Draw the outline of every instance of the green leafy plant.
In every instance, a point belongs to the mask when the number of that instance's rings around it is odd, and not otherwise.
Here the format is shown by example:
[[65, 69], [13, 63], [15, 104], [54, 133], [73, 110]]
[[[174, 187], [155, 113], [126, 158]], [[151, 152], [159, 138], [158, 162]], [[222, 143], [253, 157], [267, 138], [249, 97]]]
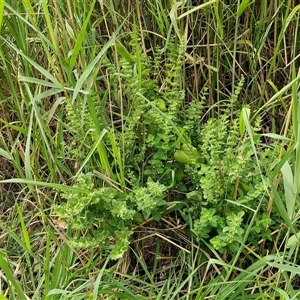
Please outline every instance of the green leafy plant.
[[[194, 143], [199, 146], [188, 157], [183, 150], [175, 152], [175, 157], [184, 167], [184, 176], [182, 180], [189, 180], [193, 184], [185, 185], [188, 201], [188, 208], [183, 209], [183, 214], [186, 220], [188, 215], [192, 215], [192, 231], [198, 239], [209, 241], [215, 249], [222, 252], [226, 249], [233, 253], [237, 251], [246, 231], [245, 220], [251, 217], [255, 208], [262, 202], [263, 206], [256, 217], [256, 225], [252, 229], [248, 239], [256, 246], [260, 237], [271, 239], [270, 230], [267, 226], [271, 224], [270, 218], [266, 217], [266, 210], [270, 188], [267, 177], [274, 156], [279, 148], [277, 143], [267, 146], [262, 144], [258, 133], [256, 135], [256, 142], [260, 150], [260, 164], [258, 165], [254, 159], [255, 155], [248, 136], [242, 126], [241, 117], [230, 113], [231, 108], [235, 106], [243, 84], [243, 77], [230, 100], [227, 108], [223, 109], [219, 118], [210, 118], [207, 123], [199, 127]], [[260, 125], [259, 119], [253, 130], [259, 133]], [[192, 160], [192, 156], [198, 158]]]
[[[201, 1], [168, 1], [163, 0], [123, 1], [90, 0], [42, 1], [0, 0], [0, 124], [1, 270], [0, 298], [19, 299], [186, 299], [299, 299], [299, 157], [299, 6], [296, 1]], [[148, 238], [146, 218], [160, 220], [155, 231], [159, 236], [153, 252], [144, 246], [136, 236], [145, 233], [142, 240], [152, 245], [153, 227]], [[130, 241], [136, 253], [129, 252], [115, 263], [102, 257], [112, 251], [113, 257], [121, 257]], [[68, 220], [68, 231], [51, 213], [51, 204], [56, 214]], [[167, 256], [167, 273], [161, 279], [162, 262]], [[89, 247], [82, 250], [74, 249], [65, 237], [70, 237], [74, 246]], [[142, 222], [143, 230], [129, 235]], [[175, 234], [184, 240], [176, 239], [176, 245], [171, 241]], [[265, 276], [272, 267], [272, 276]], [[159, 246], [161, 236], [165, 243]]]
[[[70, 227], [74, 232], [74, 236], [71, 240], [74, 246], [80, 248], [88, 248], [98, 246], [105, 253], [110, 250], [112, 259], [120, 258], [128, 248], [133, 223], [147, 218], [152, 214], [159, 218], [159, 208], [166, 205], [166, 201], [163, 200], [165, 188], [166, 187], [149, 179], [146, 187], [136, 187], [133, 191], [125, 193], [110, 187], [95, 188], [91, 176], [80, 174], [77, 178], [74, 187], [74, 191], [70, 193], [63, 193], [62, 196], [66, 201], [60, 205], [54, 205], [53, 210], [56, 215], [67, 222]], [[84, 236], [76, 236], [77, 230], [88, 230]]]
[[[180, 48], [175, 48], [173, 39], [169, 41], [165, 59], [166, 71], [159, 70], [159, 64], [162, 60], [161, 52], [157, 49], [155, 58], [151, 58], [144, 53], [138, 42], [137, 28], [132, 32], [131, 51], [126, 50], [124, 46], [118, 43], [121, 77], [115, 68], [110, 80], [111, 85], [118, 84], [120, 78], [124, 101], [128, 104], [123, 104], [123, 119], [120, 127], [116, 126], [112, 120], [102, 118], [111, 138], [104, 137], [106, 164], [109, 168], [109, 176], [116, 180], [115, 171], [122, 167], [129, 182], [119, 182], [121, 190], [104, 186], [108, 183], [102, 182], [103, 187], [98, 189], [92, 186], [92, 179], [79, 177], [76, 185], [89, 190], [88, 195], [64, 194], [67, 203], [55, 207], [55, 212], [60, 218], [64, 219], [75, 229], [89, 229], [96, 221], [98, 229], [90, 231], [77, 245], [83, 247], [99, 245], [105, 250], [113, 249], [113, 257], [118, 258], [125, 252], [128, 246], [133, 222], [142, 220], [152, 217], [157, 220], [168, 211], [168, 205], [164, 198], [168, 192], [181, 202], [183, 202], [173, 190], [177, 188], [188, 196], [182, 212], [183, 217], [190, 220], [191, 232], [200, 240], [208, 240], [215, 249], [222, 252], [226, 249], [233, 253], [236, 252], [245, 232], [244, 220], [251, 217], [253, 210], [261, 200], [267, 205], [267, 196], [268, 184], [261, 178], [272, 160], [268, 149], [276, 146], [261, 147], [261, 161], [259, 166], [253, 159], [254, 152], [238, 112], [233, 113], [232, 109], [238, 106], [238, 98], [244, 85], [244, 77], [242, 77], [234, 92], [227, 102], [226, 108], [222, 108], [217, 118], [211, 118], [203, 125], [198, 124], [208, 88], [204, 87], [200, 99], [193, 99], [188, 105], [183, 105], [184, 95], [178, 74], [183, 64], [184, 38], [180, 42]], [[256, 225], [249, 238], [256, 245], [259, 234], [270, 239], [270, 231], [265, 229], [270, 222], [263, 208], [256, 217]], [[72, 125], [75, 118], [74, 109], [69, 104], [66, 106], [75, 142], [80, 130], [76, 122]], [[92, 136], [97, 127], [86, 116], [85, 126], [95, 129], [87, 131]], [[114, 164], [116, 149], [123, 161]], [[107, 57], [104, 64], [110, 71], [114, 69]], [[258, 133], [260, 127], [259, 118], [253, 130]], [[256, 144], [261, 143], [259, 134], [256, 134]], [[162, 72], [162, 82], [156, 77]], [[77, 140], [83, 146], [82, 135]], [[117, 113], [112, 109], [111, 116]]]

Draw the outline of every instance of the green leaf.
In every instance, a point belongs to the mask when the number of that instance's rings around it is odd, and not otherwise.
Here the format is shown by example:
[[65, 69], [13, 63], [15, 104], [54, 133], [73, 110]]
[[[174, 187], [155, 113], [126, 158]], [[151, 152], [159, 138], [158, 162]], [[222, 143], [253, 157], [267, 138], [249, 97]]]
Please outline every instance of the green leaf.
[[247, 7], [249, 3], [249, 0], [243, 0], [239, 6], [237, 12], [237, 17], [241, 16], [244, 11]]
[[[22, 300], [27, 300], [27, 298], [23, 291], [21, 286], [17, 280], [16, 280], [14, 275], [11, 269], [6, 260], [5, 255], [4, 253], [0, 252], [0, 267], [1, 269], [4, 273], [10, 286], [11, 285], [13, 286], [18, 297], [16, 298]], [[13, 294], [12, 290], [11, 293], [12, 294]]]
[[288, 239], [287, 246], [289, 248], [294, 245], [298, 243], [299, 243], [300, 236], [300, 232], [297, 232], [299, 233], [293, 235]]
[[78, 187], [64, 185], [62, 184], [51, 183], [47, 182], [43, 182], [32, 180], [25, 179], [21, 178], [13, 178], [11, 179], [1, 180], [0, 183], [19, 183], [23, 184], [40, 186], [47, 187], [54, 189], [60, 190], [68, 192], [76, 192], [86, 194], [90, 193], [90, 191], [86, 189]]
[[20, 221], [21, 225], [22, 232], [23, 236], [27, 249], [27, 251], [31, 254], [33, 253], [31, 247], [30, 239], [26, 226], [24, 222], [23, 216], [20, 208], [18, 204], [16, 202], [16, 205]]
[[57, 88], [57, 84], [56, 84], [52, 82], [41, 79], [36, 78], [32, 77], [20, 76], [19, 79], [19, 81], [24, 82], [32, 83], [34, 84], [43, 86], [48, 87]]
[[240, 136], [243, 137], [245, 132], [246, 126], [245, 128], [245, 123], [244, 119], [243, 114], [240, 114], [239, 120], [239, 124]]
[[72, 104], [75, 101], [84, 83], [92, 72], [94, 71], [96, 66], [104, 55], [114, 42], [117, 35], [121, 27], [121, 25], [113, 34], [110, 38], [106, 44], [104, 44], [102, 48], [98, 54], [90, 63], [82, 74], [78, 80], [74, 89], [74, 91], [72, 99]]
[[183, 181], [181, 180], [183, 179], [185, 175], [183, 169], [182, 170], [181, 168], [177, 170], [175, 174], [175, 178], [177, 182]]
[[[37, 70], [42, 74], [49, 80], [53, 83], [53, 86], [60, 89], [64, 89], [62, 85], [53, 75], [40, 65], [37, 63], [32, 59], [26, 55], [20, 50], [15, 46], [12, 44], [7, 40], [4, 41], [17, 53], [17, 54], [21, 56]], [[27, 78], [28, 80], [28, 77], [24, 77]]]
[[0, 149], [0, 156], [2, 156], [7, 159], [12, 160], [13, 159], [12, 155], [8, 152], [1, 148]]
[[140, 212], [136, 212], [133, 217], [133, 221], [137, 223], [140, 223], [144, 221], [145, 220], [143, 216]]
[[76, 60], [81, 49], [82, 49], [82, 45], [84, 38], [86, 34], [87, 27], [90, 21], [90, 18], [94, 10], [95, 3], [96, 1], [94, 0], [91, 5], [90, 8], [90, 10], [86, 18], [79, 34], [76, 38], [76, 42], [73, 50], [69, 65], [69, 76], [72, 76], [73, 68], [76, 62]]
[[1, 32], [1, 31], [3, 19], [4, 6], [5, 2], [4, 1], [0, 1], [0, 34]]
[[132, 62], [132, 58], [130, 54], [124, 46], [124, 45], [118, 42], [116, 42], [115, 46], [117, 51], [120, 56], [130, 62]]
[[294, 144], [290, 146], [279, 162], [272, 171], [270, 175], [271, 175], [271, 178], [275, 178], [275, 177], [281, 169], [285, 162], [289, 160], [291, 156], [293, 151], [296, 149], [297, 145], [297, 143], [294, 143]]
[[180, 150], [176, 151], [174, 155], [175, 160], [181, 163], [185, 164], [189, 164], [194, 163], [201, 158], [196, 148], [190, 145], [184, 144], [183, 144]]
[[26, 9], [32, 17], [36, 15], [36, 14], [30, 2], [31, 1], [26, 0], [22, 0], [22, 2]]
[[291, 167], [290, 166], [288, 162], [286, 161], [282, 167], [281, 170], [283, 178], [285, 197], [286, 203], [286, 207], [288, 214], [289, 218], [292, 220], [295, 212], [296, 196], [294, 192], [295, 190], [294, 182], [294, 178]]
[[[47, 0], [43, 0], [42, 3], [43, 12], [44, 18], [46, 22], [46, 28], [47, 28], [53, 45], [54, 49], [58, 54], [59, 52], [58, 40], [54, 31], [53, 24], [52, 19], [51, 21], [51, 16], [49, 12], [48, 6], [48, 2]], [[27, 2], [29, 2], [28, 0]]]
[[166, 106], [166, 102], [162, 99], [157, 99], [155, 102], [157, 107], [163, 112], [166, 112], [167, 110]]
[[273, 133], [267, 133], [265, 134], [261, 134], [261, 136], [265, 136], [273, 139], [282, 140], [290, 142], [293, 142], [293, 140], [284, 136]]
[[269, 178], [270, 184], [274, 199], [274, 205], [273, 207], [286, 223], [286, 225], [290, 228], [291, 232], [295, 234], [297, 232], [291, 220], [282, 200], [276, 188], [275, 187], [273, 182], [269, 176]]
[[191, 160], [188, 154], [187, 154], [183, 151], [181, 150], [179, 150], [175, 152], [174, 156], [175, 160], [183, 164], [188, 164], [192, 161]]
[[192, 191], [186, 194], [187, 199], [195, 200], [200, 201], [198, 200], [202, 200], [202, 196], [200, 192], [198, 191]]
[[161, 214], [157, 211], [153, 211], [152, 214], [153, 219], [156, 221], [160, 221], [161, 217]]

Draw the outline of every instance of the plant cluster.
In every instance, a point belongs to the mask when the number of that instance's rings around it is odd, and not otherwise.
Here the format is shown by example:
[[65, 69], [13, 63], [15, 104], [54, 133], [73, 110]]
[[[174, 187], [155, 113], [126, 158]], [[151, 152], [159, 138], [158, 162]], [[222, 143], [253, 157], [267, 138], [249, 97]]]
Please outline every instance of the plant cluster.
[[265, 214], [266, 205], [269, 197], [268, 192], [269, 186], [265, 175], [273, 158], [268, 148], [261, 149], [261, 163], [257, 164], [253, 150], [248, 139], [241, 135], [239, 123], [240, 119], [236, 117], [230, 121], [226, 112], [217, 119], [211, 118], [201, 129], [199, 133], [201, 161], [197, 163], [185, 165], [185, 173], [192, 183], [187, 194], [189, 201], [189, 208], [185, 210], [193, 215], [193, 231], [197, 237], [204, 240], [209, 239], [213, 247], [222, 252], [226, 247], [233, 252], [237, 250], [239, 242], [243, 240], [246, 229], [245, 225], [249, 219], [254, 208], [262, 207], [256, 219], [256, 225], [248, 240], [257, 245], [258, 232], [263, 238], [270, 238], [270, 231], [266, 230], [271, 221]]
[[[255, 160], [255, 156], [239, 114], [232, 111], [238, 104], [238, 98], [243, 86], [244, 78], [241, 79], [234, 93], [226, 103], [226, 108], [221, 108], [218, 117], [209, 119], [205, 124], [200, 124], [199, 120], [204, 110], [204, 102], [209, 88], [204, 87], [200, 99], [195, 99], [185, 104], [184, 90], [181, 85], [180, 70], [183, 66], [184, 52], [184, 41], [180, 41], [180, 47], [175, 47], [174, 40], [169, 43], [163, 60], [162, 51], [157, 49], [155, 58], [151, 58], [144, 53], [139, 45], [136, 31], [133, 32], [131, 45], [131, 52], [126, 50], [122, 44], [118, 45], [121, 68], [121, 80], [124, 102], [124, 122], [119, 129], [111, 122], [104, 125], [114, 135], [114, 139], [105, 139], [107, 153], [116, 153], [112, 148], [117, 148], [123, 160], [125, 177], [131, 180], [124, 185], [119, 182], [121, 190], [110, 187], [95, 187], [90, 176], [79, 175], [75, 188], [85, 189], [83, 194], [75, 189], [74, 193], [61, 195], [67, 202], [55, 207], [55, 213], [61, 218], [67, 221], [73, 229], [90, 229], [85, 237], [74, 242], [77, 246], [86, 247], [98, 245], [103, 250], [113, 249], [112, 257], [119, 258], [128, 247], [133, 223], [143, 221], [151, 216], [158, 220], [162, 214], [167, 213], [168, 203], [165, 199], [167, 194], [171, 194], [185, 206], [180, 211], [182, 216], [188, 223], [192, 233], [197, 239], [207, 241], [217, 250], [222, 252], [226, 249], [233, 253], [237, 250], [245, 235], [245, 226], [253, 214], [253, 208], [262, 207], [251, 230], [249, 240], [256, 245], [261, 237], [270, 238], [268, 227], [271, 221], [265, 214], [269, 186], [263, 178], [272, 159], [270, 155], [269, 147], [262, 148], [260, 165]], [[66, 108], [70, 120], [75, 119], [73, 107], [67, 104]], [[109, 84], [118, 84], [118, 74], [115, 68]], [[70, 129], [74, 128], [74, 137], [78, 136], [79, 127], [71, 122]], [[107, 58], [104, 65], [112, 71], [113, 67]], [[257, 133], [260, 129], [259, 119], [253, 130]], [[96, 130], [91, 127], [84, 132], [92, 132]], [[182, 199], [182, 193], [186, 193], [186, 199]], [[92, 125], [91, 120], [84, 125]], [[114, 159], [108, 162], [113, 165]], [[163, 62], [165, 67], [159, 67]]]
[[88, 229], [84, 237], [79, 237], [75, 236], [71, 241], [74, 246], [80, 248], [88, 248], [98, 246], [103, 252], [110, 250], [112, 259], [119, 259], [127, 249], [129, 244], [129, 238], [132, 233], [131, 229], [134, 222], [140, 222], [152, 215], [159, 215], [160, 208], [167, 205], [163, 198], [166, 187], [158, 183], [154, 182], [149, 178], [146, 187], [137, 187], [130, 192], [124, 193], [110, 187], [95, 188], [91, 176], [81, 174], [77, 177], [74, 189], [71, 193], [63, 193], [62, 197], [67, 201], [59, 206], [53, 205], [54, 213], [67, 222], [74, 231], [83, 231]]
[[[144, 0], [139, 2], [94, 0], [40, 1], [0, 0], [0, 87], [0, 144], [1, 238], [0, 265], [1, 273], [0, 299], [157, 299], [299, 299], [299, 193], [300, 189], [299, 120], [299, 6], [296, 1], [201, 1]], [[132, 250], [115, 263], [109, 259], [120, 258], [131, 242]], [[155, 230], [145, 227], [153, 219], [159, 221]], [[68, 226], [66, 232], [57, 234], [67, 224], [56, 217], [66, 220]], [[275, 139], [281, 141], [279, 145], [271, 142]]]

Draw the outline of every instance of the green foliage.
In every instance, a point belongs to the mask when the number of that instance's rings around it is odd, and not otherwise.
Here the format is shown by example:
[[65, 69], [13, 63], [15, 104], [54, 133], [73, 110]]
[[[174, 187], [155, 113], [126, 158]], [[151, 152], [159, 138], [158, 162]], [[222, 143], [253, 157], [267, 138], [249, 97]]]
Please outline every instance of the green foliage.
[[189, 164], [196, 165], [194, 164], [201, 160], [201, 157], [197, 149], [191, 145], [183, 144], [180, 150], [175, 151], [174, 155], [174, 159], [179, 162], [183, 164]]
[[[249, 241], [257, 246], [260, 234], [265, 238], [270, 238], [270, 232], [267, 228], [271, 220], [264, 214], [268, 199], [267, 195], [268, 185], [262, 178], [271, 164], [270, 147], [261, 147], [260, 152], [261, 161], [259, 166], [254, 160], [254, 152], [238, 112], [232, 112], [238, 105], [238, 99], [244, 85], [244, 77], [242, 77], [235, 90], [216, 118], [209, 118], [205, 124], [198, 124], [209, 88], [204, 87], [199, 99], [192, 99], [188, 104], [184, 103], [185, 95], [181, 85], [180, 70], [183, 65], [184, 39], [180, 40], [180, 46], [176, 47], [173, 39], [168, 42], [164, 59], [162, 50], [156, 49], [154, 59], [145, 54], [140, 46], [137, 28], [133, 29], [129, 50], [119, 44], [118, 49], [122, 77], [106, 57], [104, 64], [112, 73], [110, 83], [115, 90], [121, 79], [123, 98], [123, 119], [121, 127], [104, 120], [102, 124], [112, 132], [115, 141], [106, 138], [105, 143], [107, 153], [114, 153], [117, 148], [123, 160], [119, 165], [123, 165], [127, 184], [120, 182], [122, 193], [110, 187], [95, 188], [90, 177], [81, 175], [77, 180], [76, 186], [86, 189], [90, 193], [83, 195], [76, 193], [62, 195], [67, 202], [55, 208], [55, 212], [74, 229], [89, 229], [85, 237], [76, 242], [76, 246], [85, 247], [98, 245], [105, 251], [113, 248], [113, 257], [118, 259], [128, 248], [133, 221], [139, 222], [152, 216], [155, 220], [159, 220], [162, 214], [167, 213], [168, 202], [164, 199], [167, 193], [172, 193], [179, 202], [184, 201], [176, 189], [187, 194], [187, 201], [181, 215], [186, 219], [189, 214], [191, 231], [198, 239], [208, 241], [214, 249], [222, 252], [226, 249], [232, 253], [236, 252], [246, 230], [245, 220], [251, 218], [252, 212], [261, 201], [265, 204], [256, 217], [255, 225], [250, 232]], [[67, 102], [68, 121], [74, 132], [73, 139], [82, 145], [90, 143], [84, 134], [93, 136], [95, 128], [88, 113], [82, 114], [81, 120], [85, 127], [80, 127], [78, 121], [74, 123], [77, 114], [72, 105]], [[260, 122], [258, 118], [252, 132], [260, 132]], [[113, 156], [108, 156], [108, 164], [114, 165]], [[256, 143], [260, 144], [260, 136], [256, 133]], [[110, 100], [118, 102], [118, 98]], [[117, 112], [112, 110], [112, 116]]]
[[167, 202], [163, 199], [166, 188], [164, 185], [154, 182], [149, 178], [147, 183], [147, 187], [135, 187], [132, 194], [128, 195], [130, 201], [134, 203], [137, 208], [137, 210], [142, 212], [145, 219], [147, 219], [152, 214], [155, 219], [159, 220], [160, 216], [159, 207], [166, 206]]
[[[0, 298], [23, 299], [176, 299], [298, 299], [299, 259], [299, 193], [300, 189], [299, 120], [299, 5], [294, 1], [201, 1], [136, 1], [40, 1], [8, 0], [0, 2], [0, 77], [0, 123], [0, 162], [1, 234], [3, 255], [1, 261], [2, 276]], [[157, 220], [172, 210], [171, 217], [181, 224], [180, 213], [189, 226], [184, 228], [207, 247], [199, 247], [176, 227], [171, 233], [183, 236], [185, 249], [173, 260], [177, 246], [157, 243], [152, 267], [151, 253], [134, 243], [136, 257], [120, 260], [113, 268], [109, 258], [104, 262], [102, 255], [112, 251], [112, 258], [120, 257], [132, 239], [131, 229], [150, 216]], [[58, 238], [59, 223], [54, 215], [49, 218], [49, 206], [53, 203], [54, 212], [67, 220], [73, 245], [81, 247], [99, 246], [95, 249], [74, 250], [64, 238]], [[172, 257], [168, 263], [169, 276], [161, 280], [162, 259], [166, 257]], [[58, 193], [61, 189], [70, 192], [61, 194], [64, 201], [59, 205]], [[257, 243], [263, 239], [270, 239], [272, 230], [273, 243]], [[263, 253], [273, 248], [275, 253], [265, 257]], [[271, 139], [281, 139], [282, 145], [273, 144]], [[265, 278], [271, 267], [273, 277]], [[246, 77], [236, 83], [242, 73]], [[89, 177], [92, 170], [98, 177]], [[70, 178], [75, 178], [73, 188]], [[225, 255], [219, 256], [216, 249]]]
[[66, 222], [75, 233], [79, 230], [87, 230], [85, 236], [78, 237], [76, 233], [72, 239], [72, 243], [75, 247], [82, 248], [88, 248], [98, 246], [103, 252], [111, 251], [111, 257], [114, 259], [120, 258], [128, 248], [132, 225], [136, 221], [141, 221], [141, 213], [146, 219], [152, 214], [159, 217], [159, 207], [166, 205], [166, 203], [163, 199], [166, 188], [160, 184], [149, 180], [146, 187], [136, 187], [133, 191], [126, 194], [120, 192], [113, 188], [109, 187], [96, 188], [93, 183], [91, 176], [81, 174], [76, 178], [75, 188], [79, 188], [84, 192], [79, 192], [75, 189], [70, 193], [62, 193], [62, 197], [67, 201], [59, 205], [53, 205], [53, 209], [54, 213]]
[[[238, 250], [238, 242], [241, 242], [247, 229], [246, 220], [252, 215], [251, 210], [255, 209], [262, 202], [264, 204], [257, 217], [256, 225], [251, 229], [248, 241], [256, 245], [260, 239], [259, 235], [264, 238], [270, 238], [270, 232], [267, 228], [271, 221], [264, 213], [268, 199], [268, 190], [267, 177], [263, 178], [269, 170], [276, 148], [270, 149], [271, 145], [260, 149], [260, 166], [255, 163], [253, 150], [246, 135], [241, 134], [239, 116], [229, 115], [229, 109], [225, 109], [218, 119], [210, 118], [202, 128], [198, 138], [200, 142], [199, 152], [203, 161], [190, 165], [185, 165], [185, 174], [192, 180], [192, 184], [189, 188], [189, 208], [185, 211], [193, 215], [193, 231], [199, 239], [210, 240], [211, 245], [222, 253], [226, 247], [232, 254]], [[241, 88], [239, 84], [232, 99], [236, 102], [238, 93]], [[259, 131], [259, 122], [254, 130]]]
[[236, 242], [241, 242], [243, 237], [244, 231], [242, 225], [244, 213], [244, 211], [241, 211], [236, 214], [233, 213], [228, 215], [226, 218], [226, 226], [223, 228], [222, 233], [215, 237], [211, 239], [211, 243], [216, 250], [222, 251], [225, 246], [229, 245], [229, 250], [231, 250], [231, 252], [236, 253], [239, 247], [238, 243]]

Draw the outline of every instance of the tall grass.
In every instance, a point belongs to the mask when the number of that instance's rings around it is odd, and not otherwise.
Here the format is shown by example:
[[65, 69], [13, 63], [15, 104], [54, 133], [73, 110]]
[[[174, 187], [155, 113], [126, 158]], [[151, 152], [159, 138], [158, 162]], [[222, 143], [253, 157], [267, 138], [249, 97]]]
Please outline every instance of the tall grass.
[[[299, 234], [297, 222], [299, 218], [299, 175], [300, 169], [298, 100], [300, 73], [299, 4], [295, 1], [207, 1], [202, 4], [190, 0], [182, 1], [99, 1], [95, 0], [37, 1], [0, 1], [0, 180], [1, 246], [0, 259], [1, 272], [0, 299], [11, 299], [299, 299]], [[161, 65], [165, 67], [169, 45], [181, 46], [184, 40], [184, 65], [179, 75], [181, 88], [186, 92], [184, 105], [201, 98], [203, 87], [208, 85], [208, 95], [205, 99], [203, 115], [199, 118], [203, 123], [212, 117], [217, 117], [228, 102], [242, 76], [246, 79], [238, 103], [232, 110], [232, 116], [238, 109], [242, 111], [241, 121], [256, 157], [253, 165], [260, 167], [260, 150], [255, 141], [256, 136], [252, 129], [258, 118], [262, 119], [261, 134], [265, 134], [265, 142], [275, 139], [281, 140], [281, 152], [274, 160], [274, 168], [268, 179], [271, 186], [267, 213], [284, 221], [272, 232], [273, 244], [261, 242], [256, 249], [248, 246], [246, 232], [244, 241], [240, 244], [236, 257], [222, 256], [209, 245], [196, 243], [183, 220], [175, 213], [156, 223], [152, 219], [137, 225], [130, 251], [117, 262], [103, 257], [99, 249], [77, 250], [69, 243], [70, 230], [66, 224], [52, 215], [51, 205], [60, 203], [60, 190], [75, 191], [70, 185], [77, 174], [93, 172], [101, 179], [99, 185], [108, 185], [125, 193], [129, 179], [125, 177], [126, 139], [117, 140], [117, 132], [125, 129], [127, 117], [134, 105], [126, 96], [126, 87], [123, 80], [122, 58], [130, 58], [130, 51], [141, 45], [142, 53], [136, 51], [136, 73], [142, 75], [142, 54], [154, 58], [157, 48], [161, 48]], [[68, 112], [72, 110], [78, 136], [71, 132]], [[249, 232], [260, 209], [256, 207], [249, 221]], [[75, 139], [78, 153], [76, 157], [70, 152]], [[163, 82], [163, 70], [159, 69], [157, 80]], [[106, 124], [110, 124], [113, 130], [107, 130]], [[131, 43], [136, 32], [135, 44]]]

